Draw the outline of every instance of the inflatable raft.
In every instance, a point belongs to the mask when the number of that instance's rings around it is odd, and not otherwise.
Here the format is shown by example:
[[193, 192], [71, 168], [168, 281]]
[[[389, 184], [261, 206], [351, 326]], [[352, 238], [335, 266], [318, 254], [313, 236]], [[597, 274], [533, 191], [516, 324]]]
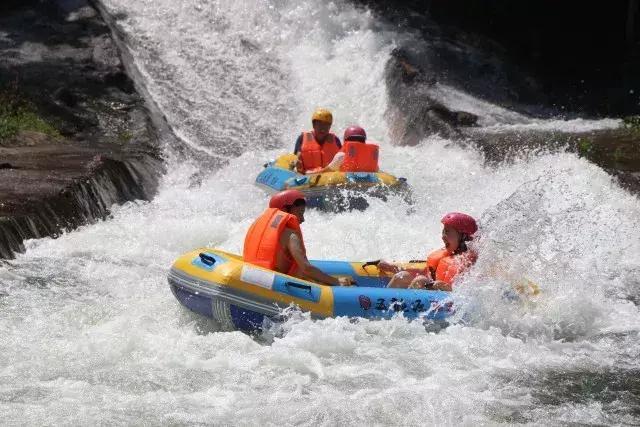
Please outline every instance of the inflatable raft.
[[344, 172], [338, 171], [304, 175], [299, 173], [294, 169], [297, 158], [296, 154], [286, 154], [279, 157], [274, 161], [265, 164], [265, 169], [256, 177], [256, 184], [271, 192], [276, 192], [288, 189], [296, 189], [302, 191], [307, 198], [307, 206], [319, 208], [324, 210], [357, 209], [367, 208], [367, 204], [362, 195], [368, 195], [384, 199], [391, 193], [400, 195], [410, 204], [410, 190], [404, 178], [399, 178], [384, 172]]
[[[277, 320], [284, 308], [294, 305], [310, 313], [315, 319], [342, 316], [369, 318], [388, 318], [401, 311], [407, 319], [421, 317], [434, 320], [442, 320], [453, 314], [453, 306], [448, 292], [439, 291], [385, 288], [391, 277], [381, 273], [376, 266], [365, 263], [337, 261], [311, 261], [316, 266], [334, 277], [352, 277], [358, 285], [350, 287], [328, 286], [302, 280], [243, 262], [241, 256], [210, 248], [202, 248], [185, 254], [175, 261], [168, 276], [168, 281], [174, 295], [180, 303], [192, 311], [216, 320], [226, 328], [248, 331], [260, 330], [266, 318]], [[417, 268], [425, 265], [413, 262], [412, 266]]]

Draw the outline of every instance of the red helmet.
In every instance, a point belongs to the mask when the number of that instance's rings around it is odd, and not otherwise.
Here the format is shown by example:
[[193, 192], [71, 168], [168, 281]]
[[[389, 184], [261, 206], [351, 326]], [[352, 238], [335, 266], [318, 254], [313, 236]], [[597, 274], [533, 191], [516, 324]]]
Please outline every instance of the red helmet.
[[272, 208], [283, 209], [287, 206], [292, 206], [297, 200], [301, 200], [305, 201], [305, 196], [300, 190], [290, 189], [274, 194], [271, 198], [269, 202], [269, 207]]
[[443, 217], [441, 221], [443, 225], [448, 226], [452, 228], [461, 233], [471, 236], [478, 230], [477, 224], [474, 218], [466, 214], [457, 212], [450, 212]]
[[344, 141], [352, 140], [355, 141], [365, 142], [366, 138], [366, 132], [362, 127], [358, 126], [350, 126], [345, 130], [344, 135]]

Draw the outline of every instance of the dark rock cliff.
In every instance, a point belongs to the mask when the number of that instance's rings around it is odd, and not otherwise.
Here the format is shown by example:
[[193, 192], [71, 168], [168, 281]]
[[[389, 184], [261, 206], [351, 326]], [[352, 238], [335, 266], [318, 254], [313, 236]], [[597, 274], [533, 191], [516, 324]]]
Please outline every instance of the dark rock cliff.
[[106, 217], [112, 204], [138, 199], [149, 200], [154, 194], [163, 168], [159, 145], [159, 137], [144, 102], [126, 73], [108, 27], [88, 3], [82, 0], [34, 1], [5, 1], [0, 7], [0, 257], [12, 257], [14, 252], [21, 251], [25, 239], [59, 235], [62, 231]]
[[[387, 64], [385, 77], [389, 96], [389, 113], [392, 137], [397, 144], [416, 144], [427, 136], [435, 134], [482, 149], [488, 162], [500, 162], [538, 150], [553, 151], [569, 149], [599, 165], [620, 179], [620, 184], [640, 194], [640, 41], [640, 13], [637, 0], [618, 0], [610, 2], [594, 2], [538, 0], [486, 0], [472, 1], [450, 0], [394, 0], [390, 1], [360, 0], [379, 15], [380, 20], [395, 27], [399, 34], [398, 46]], [[486, 130], [479, 122], [481, 118], [468, 111], [460, 111], [441, 97], [440, 83], [532, 119], [614, 118], [625, 119], [625, 124], [616, 129], [586, 131], [556, 130]], [[507, 117], [503, 122], [509, 124], [511, 119]]]
[[[431, 79], [451, 84], [470, 94], [525, 112], [543, 114], [565, 114], [578, 113], [583, 116], [626, 116], [640, 113], [640, 0], [621, 0], [589, 2], [580, 1], [528, 0], [517, 1], [503, 0], [394, 0], [388, 1], [360, 0], [396, 26], [420, 33], [424, 43], [401, 44], [429, 74]], [[530, 105], [547, 107], [537, 111]]]

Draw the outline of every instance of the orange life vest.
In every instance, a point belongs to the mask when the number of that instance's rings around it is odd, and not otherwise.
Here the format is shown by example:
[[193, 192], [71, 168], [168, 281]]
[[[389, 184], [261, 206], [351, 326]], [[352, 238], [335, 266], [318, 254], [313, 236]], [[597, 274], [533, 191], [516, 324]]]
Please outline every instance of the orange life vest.
[[299, 157], [305, 171], [313, 169], [326, 167], [332, 160], [336, 153], [340, 151], [337, 142], [337, 138], [334, 133], [329, 133], [324, 142], [321, 144], [316, 141], [313, 132], [304, 132]]
[[427, 267], [431, 273], [432, 277], [437, 281], [441, 281], [451, 285], [456, 276], [466, 270], [476, 261], [476, 257], [474, 253], [468, 250], [462, 253], [454, 255], [449, 253], [445, 248], [430, 252], [427, 258]]
[[251, 226], [246, 235], [244, 243], [243, 256], [244, 261], [253, 264], [272, 270], [276, 270], [278, 254], [282, 254], [292, 263], [287, 271], [280, 271], [281, 273], [290, 274], [295, 272], [298, 266], [296, 262], [289, 256], [280, 243], [280, 238], [286, 228], [292, 229], [302, 240], [302, 235], [298, 219], [293, 215], [275, 208], [268, 208]]
[[348, 141], [343, 144], [342, 150], [345, 154], [340, 170], [344, 172], [378, 172], [378, 162], [379, 148], [377, 144]]

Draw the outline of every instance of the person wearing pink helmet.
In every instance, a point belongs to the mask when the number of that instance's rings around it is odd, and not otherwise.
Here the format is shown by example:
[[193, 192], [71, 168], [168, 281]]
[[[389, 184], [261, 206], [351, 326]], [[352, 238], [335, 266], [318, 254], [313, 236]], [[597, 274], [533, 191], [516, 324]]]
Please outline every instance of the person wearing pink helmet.
[[425, 269], [402, 269], [400, 264], [383, 261], [378, 262], [378, 267], [381, 271], [395, 273], [388, 286], [398, 288], [424, 288], [451, 291], [455, 278], [475, 263], [477, 256], [475, 252], [468, 247], [467, 243], [472, 240], [478, 228], [475, 219], [469, 215], [457, 212], [452, 212], [445, 215], [441, 221], [443, 225], [442, 237], [445, 247], [431, 252], [427, 258], [427, 265]]
[[324, 273], [319, 268], [312, 266], [307, 258], [300, 225], [304, 222], [306, 203], [304, 194], [298, 190], [291, 190], [281, 191], [271, 197], [268, 208], [262, 214], [250, 227], [245, 238], [243, 252], [243, 261], [306, 280], [310, 280], [329, 285], [346, 286], [353, 284], [350, 278], [342, 277], [338, 279]]

